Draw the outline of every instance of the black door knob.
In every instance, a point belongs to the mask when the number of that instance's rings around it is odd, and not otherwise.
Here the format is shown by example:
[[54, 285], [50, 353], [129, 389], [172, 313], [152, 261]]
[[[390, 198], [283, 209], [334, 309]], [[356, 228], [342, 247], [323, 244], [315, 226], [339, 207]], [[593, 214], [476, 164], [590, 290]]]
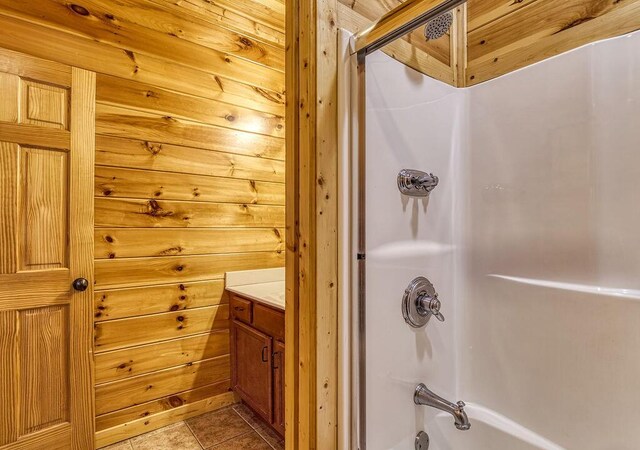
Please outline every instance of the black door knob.
[[72, 284], [73, 288], [77, 291], [83, 292], [84, 291], [88, 288], [89, 284], [88, 280], [84, 278], [78, 278], [74, 280]]

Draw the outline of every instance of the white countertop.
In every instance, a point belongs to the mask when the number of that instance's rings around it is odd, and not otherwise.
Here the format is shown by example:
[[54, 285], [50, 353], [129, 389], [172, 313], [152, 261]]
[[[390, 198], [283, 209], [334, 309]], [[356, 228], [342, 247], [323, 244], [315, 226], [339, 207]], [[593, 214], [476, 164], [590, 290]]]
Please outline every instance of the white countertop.
[[227, 272], [225, 279], [226, 281], [225, 286], [227, 290], [250, 299], [284, 311], [285, 309], [285, 291], [284, 268], [278, 268], [276, 269], [250, 270], [246, 271]]
[[249, 285], [244, 285], [232, 287], [227, 287], [227, 290], [252, 300], [257, 301], [284, 311], [285, 307], [285, 281], [276, 281], [278, 282], [261, 283]]

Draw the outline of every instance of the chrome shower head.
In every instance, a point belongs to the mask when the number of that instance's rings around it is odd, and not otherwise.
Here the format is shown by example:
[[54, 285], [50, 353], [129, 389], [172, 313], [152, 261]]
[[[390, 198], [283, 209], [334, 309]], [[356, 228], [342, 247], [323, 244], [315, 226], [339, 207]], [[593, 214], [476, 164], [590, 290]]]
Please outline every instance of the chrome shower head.
[[453, 24], [453, 11], [448, 12], [444, 13], [428, 22], [425, 26], [424, 33], [426, 40], [435, 40], [440, 38], [445, 35]]

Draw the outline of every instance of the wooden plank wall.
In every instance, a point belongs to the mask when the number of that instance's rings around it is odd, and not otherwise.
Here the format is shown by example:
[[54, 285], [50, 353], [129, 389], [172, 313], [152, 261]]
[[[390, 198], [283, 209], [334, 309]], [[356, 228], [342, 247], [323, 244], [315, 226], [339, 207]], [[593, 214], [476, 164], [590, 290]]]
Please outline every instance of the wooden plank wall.
[[337, 87], [338, 0], [287, 0], [287, 198], [287, 290], [286, 341], [299, 343], [292, 351], [287, 350], [286, 367], [286, 450], [321, 449], [332, 450], [338, 448], [338, 244], [337, 240], [338, 214], [338, 198]]
[[284, 106], [284, 0], [112, 0], [32, 0], [28, 2], [0, 0], [0, 46], [97, 72], [95, 212], [95, 341], [97, 446], [102, 446], [235, 401], [229, 387], [228, 305], [223, 290], [224, 271], [283, 266], [285, 181]]
[[595, 41], [625, 34], [640, 29], [640, 0], [523, 0], [519, 1], [507, 0], [468, 0], [468, 54], [467, 85], [475, 85], [561, 53]]

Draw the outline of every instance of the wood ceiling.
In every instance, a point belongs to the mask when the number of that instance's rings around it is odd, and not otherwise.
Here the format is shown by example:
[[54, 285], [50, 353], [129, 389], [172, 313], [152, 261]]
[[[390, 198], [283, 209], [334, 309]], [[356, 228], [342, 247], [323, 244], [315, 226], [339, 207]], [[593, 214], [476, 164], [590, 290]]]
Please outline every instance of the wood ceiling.
[[[460, 87], [474, 85], [491, 79], [591, 42], [624, 34], [640, 29], [640, 0], [469, 0], [466, 6], [466, 31], [462, 30], [464, 24], [455, 25], [448, 35], [438, 40], [426, 42], [420, 28], [405, 38], [404, 42], [391, 44], [384, 51], [404, 63], [430, 76]], [[400, 0], [340, 0], [339, 11], [340, 25], [352, 31], [358, 30], [399, 4]], [[454, 77], [454, 73], [464, 69], [465, 77]]]

